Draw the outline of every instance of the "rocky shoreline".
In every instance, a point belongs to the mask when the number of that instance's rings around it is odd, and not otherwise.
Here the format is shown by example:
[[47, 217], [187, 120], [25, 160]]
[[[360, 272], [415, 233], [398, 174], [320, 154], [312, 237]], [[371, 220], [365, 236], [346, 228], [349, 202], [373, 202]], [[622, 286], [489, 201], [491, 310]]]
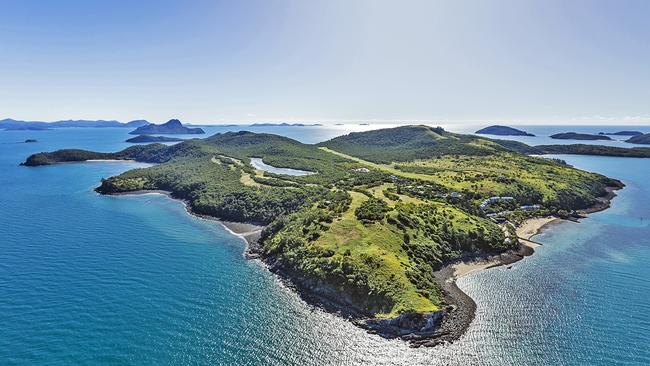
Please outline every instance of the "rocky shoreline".
[[[219, 223], [230, 232], [244, 239], [247, 244], [244, 254], [247, 259], [258, 259], [288, 287], [294, 291], [306, 302], [343, 317], [351, 321], [356, 325], [385, 338], [398, 338], [410, 343], [411, 347], [432, 347], [440, 344], [453, 342], [461, 337], [474, 319], [476, 308], [476, 302], [456, 285], [457, 267], [460, 263], [479, 264], [479, 269], [483, 269], [512, 264], [535, 253], [530, 239], [551, 221], [544, 222], [527, 238], [519, 238], [528, 243], [520, 243], [518, 248], [499, 253], [487, 253], [465, 256], [447, 264], [434, 273], [444, 295], [445, 306], [439, 310], [429, 313], [405, 313], [393, 318], [374, 318], [357, 308], [335, 289], [312, 279], [304, 278], [272, 261], [272, 259], [263, 257], [259, 241], [264, 226], [251, 223], [242, 223], [226, 221], [210, 216], [195, 213], [185, 200], [174, 197], [171, 192], [159, 190], [142, 190], [138, 191], [110, 194], [116, 195], [147, 194], [154, 193], [166, 195], [183, 203], [188, 213], [201, 218]], [[598, 203], [587, 209], [577, 211], [576, 219], [586, 217], [585, 215], [609, 208], [610, 202], [616, 195], [615, 191], [624, 187], [622, 185], [617, 187], [608, 187], [606, 195], [598, 199]]]

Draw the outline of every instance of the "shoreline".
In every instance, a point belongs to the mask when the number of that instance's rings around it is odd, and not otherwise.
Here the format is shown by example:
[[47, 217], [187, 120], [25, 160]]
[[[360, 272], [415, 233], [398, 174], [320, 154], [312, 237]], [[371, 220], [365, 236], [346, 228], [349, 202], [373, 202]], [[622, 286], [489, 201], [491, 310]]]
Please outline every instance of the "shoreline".
[[607, 192], [604, 196], [597, 198], [598, 202], [591, 207], [576, 211], [577, 219], [563, 219], [555, 216], [533, 217], [525, 220], [516, 226], [516, 233], [520, 244], [518, 248], [495, 254], [482, 254], [461, 258], [445, 265], [434, 274], [444, 294], [444, 302], [450, 309], [445, 315], [439, 327], [439, 336], [432, 338], [413, 341], [411, 345], [415, 347], [425, 346], [429, 347], [444, 343], [451, 343], [463, 336], [475, 317], [476, 305], [475, 301], [455, 284], [457, 279], [470, 273], [495, 267], [511, 265], [535, 253], [535, 249], [543, 244], [531, 240], [534, 236], [539, 234], [545, 229], [552, 225], [566, 220], [576, 222], [580, 219], [589, 217], [587, 215], [605, 210], [611, 206], [611, 201], [616, 195], [616, 190], [622, 189], [624, 186], [606, 187]]
[[[475, 317], [476, 302], [456, 285], [457, 278], [478, 271], [505, 265], [509, 266], [535, 253], [535, 248], [542, 245], [533, 241], [533, 237], [552, 224], [565, 220], [554, 216], [528, 218], [515, 227], [517, 235], [520, 244], [518, 248], [499, 253], [484, 253], [466, 256], [446, 264], [433, 273], [443, 292], [443, 305], [439, 310], [426, 314], [403, 314], [395, 318], [381, 319], [366, 317], [351, 304], [347, 304], [339, 298], [333, 289], [325, 288], [320, 291], [313, 291], [320, 286], [306, 279], [294, 276], [278, 266], [264, 260], [258, 241], [265, 226], [249, 223], [243, 223], [224, 220], [211, 216], [195, 213], [185, 200], [174, 197], [171, 192], [162, 190], [140, 190], [129, 192], [111, 193], [105, 195], [115, 195], [162, 194], [183, 204], [188, 214], [198, 218], [218, 223], [230, 233], [244, 240], [246, 244], [243, 254], [246, 259], [258, 259], [269, 271], [277, 276], [281, 283], [293, 291], [310, 306], [315, 306], [327, 312], [336, 314], [373, 334], [378, 334], [383, 338], [397, 338], [410, 343], [411, 347], [432, 347], [442, 344], [451, 343], [463, 336]], [[611, 200], [616, 196], [615, 191], [622, 188], [623, 187], [608, 187], [606, 195], [599, 198], [597, 203], [589, 208], [576, 211], [576, 221], [581, 218], [586, 218], [588, 214], [602, 211], [610, 207]], [[413, 317], [419, 317], [416, 321], [424, 321], [435, 325], [424, 332], [413, 331], [401, 335], [387, 336], [381, 329], [403, 329], [399, 324], [413, 320]]]
[[182, 203], [187, 213], [197, 218], [217, 223], [231, 234], [238, 237], [246, 242], [246, 246], [243, 254], [245, 258], [250, 259], [259, 258], [258, 250], [258, 241], [265, 226], [259, 225], [252, 223], [245, 223], [223, 220], [212, 216], [200, 214], [193, 211], [187, 201], [173, 196], [172, 192], [163, 190], [136, 190], [136, 191], [105, 194], [97, 192], [96, 193], [100, 195], [113, 196], [125, 196], [136, 195], [157, 194], [166, 196], [173, 200], [178, 201]]

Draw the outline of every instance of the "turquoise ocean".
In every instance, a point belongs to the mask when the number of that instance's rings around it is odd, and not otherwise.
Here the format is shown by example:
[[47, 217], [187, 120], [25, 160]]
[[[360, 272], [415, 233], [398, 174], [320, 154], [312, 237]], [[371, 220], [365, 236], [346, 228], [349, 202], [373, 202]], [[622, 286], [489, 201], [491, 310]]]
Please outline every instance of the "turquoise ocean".
[[[216, 223], [189, 216], [180, 202], [155, 194], [109, 197], [92, 192], [101, 179], [144, 164], [117, 162], [76, 163], [34, 168], [18, 166], [31, 153], [65, 148], [82, 148], [109, 152], [125, 148], [129, 128], [73, 128], [42, 131], [0, 131], [0, 365], [263, 365], [350, 365], [354, 364], [419, 365], [650, 365], [650, 159], [573, 156], [558, 156], [574, 166], [618, 178], [626, 184], [608, 210], [590, 215], [580, 223], [561, 222], [550, 225], [535, 239], [543, 244], [534, 255], [513, 265], [472, 273], [459, 279], [459, 286], [477, 302], [477, 316], [465, 335], [453, 344], [432, 348], [411, 349], [408, 344], [371, 335], [342, 319], [307, 305], [258, 262], [243, 258], [245, 243]], [[310, 144], [352, 131], [373, 128], [359, 125], [320, 127], [208, 127], [207, 133], [244, 129], [282, 134]], [[591, 132], [632, 129], [625, 126], [527, 126], [537, 137], [519, 139], [531, 144], [557, 142], [546, 137], [552, 133], [569, 131]], [[461, 133], [474, 130], [469, 126], [464, 129], [447, 128]], [[618, 140], [606, 144], [630, 146]], [[39, 140], [35, 143], [22, 143], [27, 138]]]

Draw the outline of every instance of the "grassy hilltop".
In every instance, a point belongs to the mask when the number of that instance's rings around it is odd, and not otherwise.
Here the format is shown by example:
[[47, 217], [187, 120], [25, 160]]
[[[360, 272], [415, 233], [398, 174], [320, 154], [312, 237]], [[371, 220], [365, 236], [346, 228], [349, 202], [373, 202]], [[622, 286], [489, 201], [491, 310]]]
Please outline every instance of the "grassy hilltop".
[[[408, 126], [346, 135], [317, 145], [309, 145], [281, 136], [243, 132], [218, 134], [205, 139], [188, 140], [172, 146], [157, 144], [131, 147], [115, 154], [72, 150], [35, 154], [27, 159], [26, 166], [93, 159], [132, 159], [159, 164], [148, 168], [132, 170], [104, 180], [97, 190], [106, 194], [144, 190], [163, 189], [186, 201], [194, 212], [229, 220], [252, 222], [266, 225], [260, 240], [260, 255], [271, 267], [310, 291], [366, 315], [386, 317], [408, 312], [431, 312], [443, 306], [443, 297], [432, 273], [444, 263], [465, 254], [504, 251], [518, 245], [510, 231], [486, 217], [486, 213], [501, 210], [513, 211], [515, 217], [539, 213], [566, 213], [571, 210], [589, 207], [616, 182], [604, 176], [575, 169], [562, 162], [522, 155], [535, 149], [523, 144], [449, 133], [440, 128]], [[250, 158], [261, 158], [268, 165], [309, 171], [316, 174], [301, 176], [273, 174], [257, 170], [250, 165]], [[513, 196], [514, 200], [485, 209], [478, 208], [481, 202], [490, 196]], [[541, 205], [534, 211], [521, 211], [519, 205]]]

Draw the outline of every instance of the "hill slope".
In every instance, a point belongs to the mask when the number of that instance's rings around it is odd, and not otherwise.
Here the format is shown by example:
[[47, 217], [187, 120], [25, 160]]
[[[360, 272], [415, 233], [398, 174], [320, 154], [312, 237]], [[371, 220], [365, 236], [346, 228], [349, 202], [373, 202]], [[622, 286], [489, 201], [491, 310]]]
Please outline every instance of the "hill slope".
[[433, 127], [421, 126], [408, 126], [353, 133], [335, 138], [319, 144], [330, 149], [377, 163], [388, 163], [394, 161], [405, 161], [449, 155], [479, 156], [491, 154], [500, 151], [519, 151], [530, 150], [529, 146], [519, 142], [492, 140], [478, 136], [450, 133], [439, 127]]
[[150, 135], [153, 134], [205, 134], [204, 130], [200, 128], [190, 128], [183, 126], [181, 122], [176, 119], [172, 119], [165, 123], [160, 125], [150, 124], [141, 126], [130, 132], [129, 134], [143, 135], [144, 134]]

